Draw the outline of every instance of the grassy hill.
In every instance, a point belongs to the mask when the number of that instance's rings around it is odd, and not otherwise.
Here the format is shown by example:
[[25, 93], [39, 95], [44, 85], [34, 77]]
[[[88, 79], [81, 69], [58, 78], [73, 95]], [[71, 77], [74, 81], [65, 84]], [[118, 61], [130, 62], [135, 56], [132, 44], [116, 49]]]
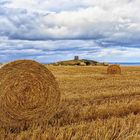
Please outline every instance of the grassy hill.
[[60, 65], [65, 66], [92, 66], [101, 65], [106, 66], [109, 64], [107, 63], [102, 63], [92, 60], [82, 59], [80, 60], [72, 60], [62, 61], [54, 63], [51, 63], [51, 65], [55, 65], [56, 66]]

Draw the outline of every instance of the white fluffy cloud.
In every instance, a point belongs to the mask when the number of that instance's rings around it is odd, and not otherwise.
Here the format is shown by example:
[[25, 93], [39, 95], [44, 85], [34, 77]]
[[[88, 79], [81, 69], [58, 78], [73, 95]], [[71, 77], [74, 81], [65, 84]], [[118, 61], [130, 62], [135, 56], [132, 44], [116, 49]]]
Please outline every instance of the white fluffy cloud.
[[[12, 28], [14, 29], [10, 35], [11, 38], [16, 38], [31, 39], [47, 40], [48, 39], [93, 39], [100, 39], [105, 38], [106, 40], [121, 41], [122, 39], [127, 41], [131, 39], [136, 40], [140, 38], [140, 21], [139, 10], [140, 2], [137, 0], [133, 1], [127, 0], [120, 0], [122, 1], [114, 0], [105, 0], [107, 1], [99, 0], [98, 1], [92, 0], [75, 0], [71, 1], [67, 0], [59, 0], [61, 1], [49, 0], [42, 2], [38, 0], [12, 0], [4, 6], [7, 8], [5, 15], [6, 13], [5, 21], [1, 21], [0, 24], [4, 24], [6, 22], [5, 26], [6, 30], [6, 34], [8, 29], [10, 33]], [[54, 11], [59, 8], [58, 12]], [[10, 18], [7, 14], [8, 13], [12, 18]], [[14, 27], [10, 26], [13, 25]]]
[[[135, 61], [139, 59], [138, 53], [140, 49], [139, 45], [140, 43], [140, 17], [139, 13], [140, 1], [138, 0], [70, 0], [58, 0], [60, 1], [52, 0], [41, 1], [39, 0], [1, 0], [0, 3], [0, 43], [0, 47], [4, 49], [0, 51], [1, 56], [7, 53], [12, 55], [16, 58], [27, 56], [41, 60], [44, 58], [47, 53], [45, 53], [46, 49], [54, 58], [53, 53], [57, 56], [57, 60], [62, 58], [63, 52], [67, 53], [67, 58], [72, 57], [76, 49], [76, 53], [84, 57], [92, 58], [102, 60], [117, 60], [117, 56], [121, 55], [120, 61], [125, 61], [124, 57], [128, 62], [131, 57], [135, 57]], [[4, 56], [4, 60], [9, 60], [10, 58], [5, 58]], [[11, 52], [7, 50], [12, 48], [13, 49]], [[15, 51], [17, 55], [13, 55]], [[137, 56], [133, 55], [135, 52]], [[120, 48], [125, 48], [125, 52], [123, 49]], [[82, 44], [84, 40], [84, 45]], [[58, 52], [58, 56], [56, 55]]]

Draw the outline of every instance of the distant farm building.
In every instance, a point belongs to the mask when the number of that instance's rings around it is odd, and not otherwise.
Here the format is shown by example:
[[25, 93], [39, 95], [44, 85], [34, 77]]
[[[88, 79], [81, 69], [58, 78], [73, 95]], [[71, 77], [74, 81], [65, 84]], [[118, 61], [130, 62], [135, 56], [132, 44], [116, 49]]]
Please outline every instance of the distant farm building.
[[79, 60], [79, 56], [74, 56], [74, 60]]

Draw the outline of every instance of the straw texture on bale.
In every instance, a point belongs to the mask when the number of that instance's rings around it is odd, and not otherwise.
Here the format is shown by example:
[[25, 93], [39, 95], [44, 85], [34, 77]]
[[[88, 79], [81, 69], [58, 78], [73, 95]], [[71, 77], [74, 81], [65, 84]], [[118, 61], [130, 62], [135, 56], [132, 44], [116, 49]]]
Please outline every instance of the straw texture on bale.
[[108, 65], [107, 73], [110, 74], [121, 74], [121, 69], [119, 65], [110, 65], [109, 67]]
[[60, 100], [60, 93], [58, 85], [53, 75], [46, 67], [39, 63], [31, 60], [19, 60], [12, 62], [5, 65], [0, 69], [0, 125], [3, 127], [15, 127], [13, 128], [23, 127], [26, 123], [26, 125], [35, 124], [39, 122], [41, 122], [48, 121], [56, 112], [59, 106]]

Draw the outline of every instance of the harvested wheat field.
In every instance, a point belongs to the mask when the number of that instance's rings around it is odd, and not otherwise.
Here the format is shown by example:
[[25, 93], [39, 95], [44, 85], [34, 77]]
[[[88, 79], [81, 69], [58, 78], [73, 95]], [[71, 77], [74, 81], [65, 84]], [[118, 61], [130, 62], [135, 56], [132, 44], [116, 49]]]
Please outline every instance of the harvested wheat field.
[[57, 80], [59, 84], [61, 93], [61, 104], [58, 112], [48, 122], [38, 126], [33, 127], [27, 130], [18, 132], [8, 129], [11, 131], [6, 131], [1, 128], [0, 131], [0, 140], [140, 140], [140, 67], [121, 67], [122, 72], [121, 75], [107, 75], [107, 67], [99, 66], [89, 66], [85, 67], [79, 66], [49, 66], [48, 69], [53, 73]]

